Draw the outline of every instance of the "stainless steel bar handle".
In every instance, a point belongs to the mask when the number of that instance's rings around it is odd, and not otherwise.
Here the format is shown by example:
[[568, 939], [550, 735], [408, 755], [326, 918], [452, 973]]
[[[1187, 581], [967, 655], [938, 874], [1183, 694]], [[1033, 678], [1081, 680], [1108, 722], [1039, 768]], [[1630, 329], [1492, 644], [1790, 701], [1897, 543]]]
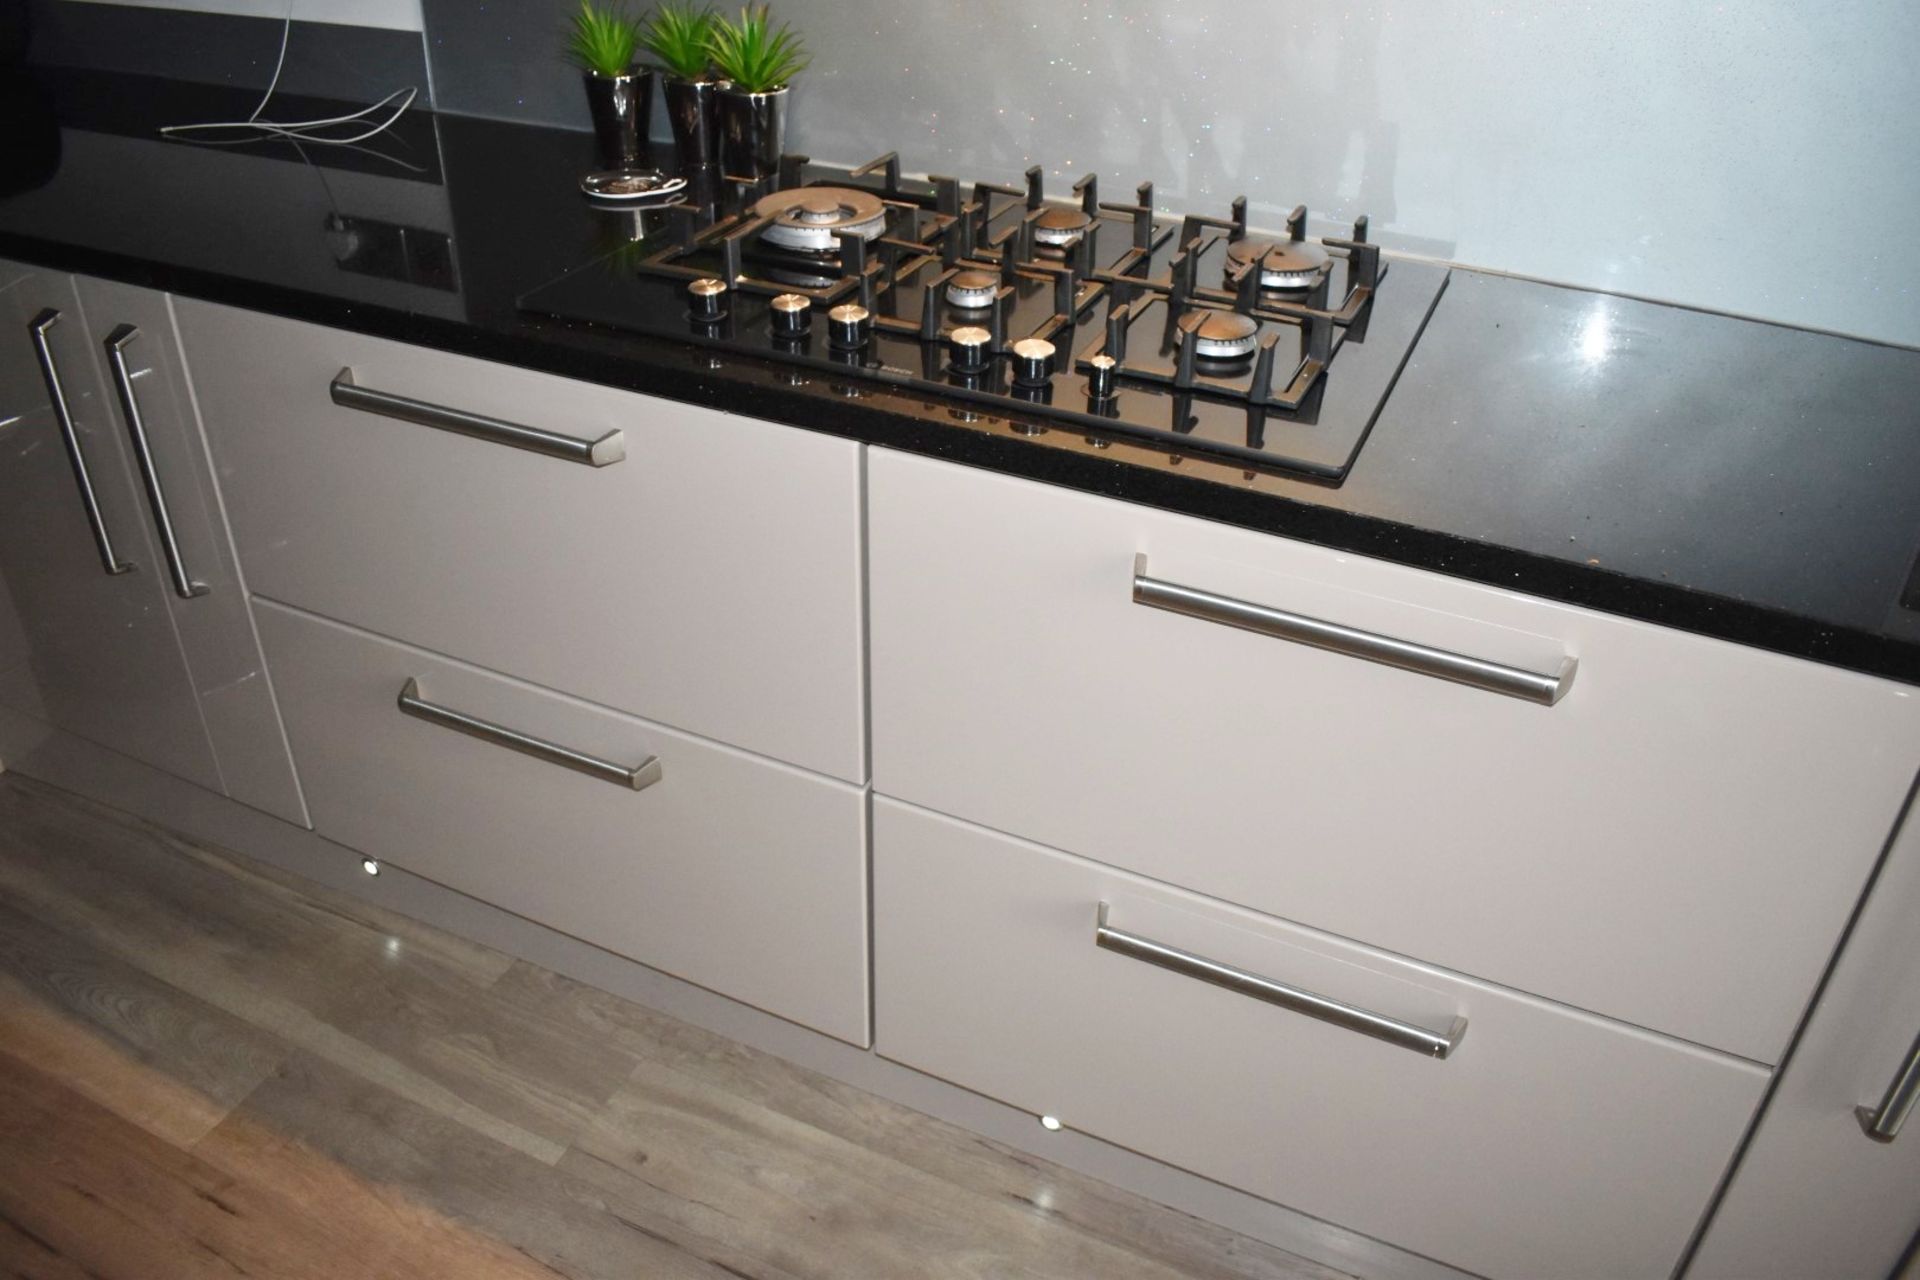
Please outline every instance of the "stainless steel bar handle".
[[402, 713], [637, 792], [660, 781], [664, 773], [659, 758], [652, 756], [632, 767], [604, 760], [421, 699], [416, 678], [409, 678], [398, 695], [397, 704]]
[[156, 468], [126, 361], [125, 349], [140, 333], [134, 325], [122, 324], [112, 331], [104, 343], [111, 367], [118, 396], [134, 449], [143, 485], [151, 507], [176, 594], [185, 600], [207, 595], [210, 588], [193, 579], [185, 566]]
[[103, 518], [48, 340], [48, 332], [63, 316], [57, 309], [49, 308], [41, 311], [28, 326], [49, 398], [104, 571], [109, 575], [118, 575], [133, 571], [134, 565], [118, 557]]
[[1555, 673], [1545, 674], [1439, 649], [1188, 587], [1148, 576], [1146, 555], [1135, 557], [1133, 602], [1474, 687], [1546, 706], [1555, 705], [1569, 690], [1578, 663], [1568, 656]]
[[1878, 1142], [1889, 1143], [1895, 1139], [1920, 1098], [1920, 1035], [1918, 1035], [1877, 1108], [1856, 1107], [1855, 1114], [1867, 1136]]
[[343, 368], [330, 384], [331, 400], [338, 405], [599, 468], [625, 459], [624, 433], [616, 428], [595, 439], [588, 440], [413, 399], [357, 385], [352, 368]]
[[1437, 1032], [1294, 987], [1113, 927], [1108, 922], [1108, 903], [1098, 904], [1095, 939], [1098, 947], [1265, 1002], [1438, 1059], [1446, 1059], [1461, 1042], [1467, 1029], [1467, 1019], [1457, 1017], [1445, 1032]]

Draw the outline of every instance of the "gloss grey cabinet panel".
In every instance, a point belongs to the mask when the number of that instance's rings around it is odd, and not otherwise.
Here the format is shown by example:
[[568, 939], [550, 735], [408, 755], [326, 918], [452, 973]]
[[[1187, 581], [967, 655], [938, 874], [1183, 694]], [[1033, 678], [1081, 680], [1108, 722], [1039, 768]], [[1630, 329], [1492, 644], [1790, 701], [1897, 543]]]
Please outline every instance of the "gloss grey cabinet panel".
[[[1346, 554], [878, 448], [869, 457], [875, 790], [1285, 918], [1763, 1062], [1776, 1061], [1806, 1004], [1920, 765], [1920, 709], [1910, 688]], [[1340, 626], [1367, 639], [1360, 652], [1338, 652], [1136, 602], [1143, 555], [1150, 578]], [[1380, 661], [1383, 639], [1563, 678], [1560, 701], [1543, 706]]]
[[[14, 705], [6, 692], [8, 681], [21, 678], [17, 673], [26, 673], [28, 660], [31, 654], [31, 645], [12, 599], [4, 575], [0, 573], [0, 705]], [[26, 706], [16, 706], [15, 710], [29, 710], [38, 706], [38, 696], [29, 694], [25, 700]]]
[[[317, 832], [333, 840], [588, 942], [846, 1041], [868, 1041], [865, 795], [858, 787], [744, 753], [266, 601], [255, 607]], [[568, 752], [641, 771], [640, 789], [502, 743], [501, 729]], [[496, 729], [479, 735], [400, 709], [402, 692]]]
[[[184, 299], [177, 306], [199, 402], [248, 585], [254, 592], [691, 732], [851, 781], [865, 780], [859, 445], [700, 408]], [[355, 387], [589, 441], [620, 433], [595, 467], [332, 402], [330, 386], [348, 368]]]
[[1909, 1062], [1920, 1032], [1920, 815], [1911, 811], [1771, 1100], [1686, 1275], [1687, 1280], [1795, 1280], [1814, 1275], [1840, 1280], [1879, 1280], [1890, 1273], [1920, 1229], [1920, 1116], [1911, 1116], [1892, 1142], [1872, 1141], [1861, 1126], [1858, 1109], [1877, 1110], [1894, 1079]]
[[[165, 594], [167, 573], [148, 534], [148, 515], [131, 473], [126, 434], [107, 393], [87, 313], [69, 275], [0, 263], [0, 456], [0, 569], [20, 625], [14, 644], [25, 646], [25, 658], [0, 677], [0, 695], [14, 709], [218, 792], [221, 780]], [[81, 484], [63, 438], [60, 416], [36, 356], [30, 328], [38, 319], [111, 557], [125, 571], [108, 573], [101, 539], [89, 521]]]
[[[162, 582], [226, 795], [296, 824], [305, 825], [306, 815], [201, 433], [167, 294], [82, 276], [76, 280], [82, 302], [94, 323], [96, 346], [118, 335], [121, 361], [153, 461], [156, 482], [178, 550], [180, 569], [196, 586], [199, 593], [183, 598], [163, 559], [153, 570]], [[104, 360], [115, 422], [124, 431], [129, 427], [112, 359]], [[162, 537], [156, 509], [150, 498], [142, 502], [142, 513], [156, 539]]]
[[[876, 1048], [883, 1055], [1158, 1158], [1469, 1271], [1497, 1277], [1666, 1277], [1677, 1260], [1766, 1085], [1761, 1067], [1281, 922], [880, 797], [874, 805]], [[1096, 946], [1096, 914], [1104, 902], [1110, 924], [1212, 960], [1422, 1026], [1465, 1025], [1444, 1061]]]

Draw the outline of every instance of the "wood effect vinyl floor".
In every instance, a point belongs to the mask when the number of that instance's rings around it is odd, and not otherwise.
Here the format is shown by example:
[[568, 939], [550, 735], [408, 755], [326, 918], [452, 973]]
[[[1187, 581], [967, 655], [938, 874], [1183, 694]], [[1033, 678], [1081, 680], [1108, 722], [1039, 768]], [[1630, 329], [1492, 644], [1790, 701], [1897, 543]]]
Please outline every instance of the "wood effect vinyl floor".
[[30, 1280], [507, 1278], [862, 1277], [1332, 1280], [1336, 1273], [543, 970], [11, 774], [0, 779], [0, 1274]]

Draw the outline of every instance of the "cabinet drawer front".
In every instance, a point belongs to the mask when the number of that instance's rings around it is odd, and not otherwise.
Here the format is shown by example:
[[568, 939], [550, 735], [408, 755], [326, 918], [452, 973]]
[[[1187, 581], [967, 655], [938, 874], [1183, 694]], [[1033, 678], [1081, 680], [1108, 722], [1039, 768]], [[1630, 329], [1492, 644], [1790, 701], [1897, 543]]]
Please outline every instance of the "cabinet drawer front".
[[[1758, 1067], [1266, 918], [881, 798], [874, 817], [876, 1048], [881, 1054], [1135, 1150], [1487, 1276], [1664, 1277], [1672, 1269], [1765, 1086]], [[1111, 926], [1412, 1025], [1447, 1029], [1456, 1043], [1444, 1060], [1097, 946], [1095, 913], [1105, 902]]]
[[[692, 738], [265, 601], [255, 608], [315, 829], [331, 839], [599, 946], [850, 1042], [868, 1041], [864, 800], [861, 789]], [[638, 773], [623, 779], [586, 767], [589, 761]], [[514, 746], [500, 740], [500, 729], [532, 741]], [[449, 724], [449, 713], [494, 729]], [[413, 715], [399, 706], [403, 691], [414, 696]]]
[[[1776, 1060], [1892, 826], [1920, 756], [1920, 718], [1910, 690], [1878, 680], [1258, 534], [876, 449], [870, 460], [874, 787], [878, 791], [1331, 932], [1762, 1061]], [[1135, 601], [1139, 578], [1358, 633], [1357, 654]], [[1367, 646], [1383, 639], [1561, 682], [1537, 702], [1397, 665]]]
[[[814, 770], [863, 781], [859, 448], [852, 443], [625, 392], [184, 300], [177, 311], [244, 572], [253, 592]], [[500, 423], [546, 434], [502, 444]], [[592, 457], [564, 457], [572, 440]]]

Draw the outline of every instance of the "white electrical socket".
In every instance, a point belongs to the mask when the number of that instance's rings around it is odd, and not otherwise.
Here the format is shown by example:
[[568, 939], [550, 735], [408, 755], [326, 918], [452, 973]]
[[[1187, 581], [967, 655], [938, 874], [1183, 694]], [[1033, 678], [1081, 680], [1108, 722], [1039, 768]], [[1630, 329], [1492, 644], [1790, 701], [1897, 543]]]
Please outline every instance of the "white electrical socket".
[[[292, 0], [291, 15], [294, 20], [415, 31], [423, 30], [421, 0]], [[88, 3], [111, 3], [229, 15], [283, 19], [289, 16], [289, 0], [75, 0]]]

